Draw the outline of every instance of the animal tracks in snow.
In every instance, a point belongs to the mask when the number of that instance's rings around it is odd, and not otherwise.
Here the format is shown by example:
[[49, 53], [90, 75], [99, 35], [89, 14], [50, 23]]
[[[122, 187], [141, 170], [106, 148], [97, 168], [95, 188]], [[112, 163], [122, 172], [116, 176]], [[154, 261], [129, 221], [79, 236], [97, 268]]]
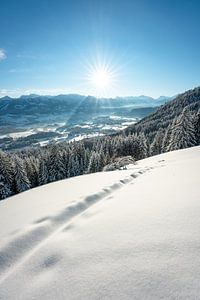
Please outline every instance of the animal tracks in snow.
[[[137, 168], [137, 166], [130, 175], [123, 178], [108, 186], [103, 187], [100, 191], [86, 196], [78, 201], [73, 201], [62, 210], [56, 214], [42, 217], [21, 231], [12, 236], [11, 240], [5, 244], [0, 246], [0, 283], [16, 270], [18, 266], [29, 260], [30, 257], [37, 251], [53, 236], [60, 231], [66, 231], [70, 230], [70, 224], [68, 224], [73, 218], [83, 213], [91, 206], [100, 201], [111, 197], [114, 192], [122, 188], [129, 183], [133, 183], [136, 178], [152, 169], [152, 167]], [[52, 261], [44, 263], [47, 265], [50, 263], [54, 263], [54, 258]]]

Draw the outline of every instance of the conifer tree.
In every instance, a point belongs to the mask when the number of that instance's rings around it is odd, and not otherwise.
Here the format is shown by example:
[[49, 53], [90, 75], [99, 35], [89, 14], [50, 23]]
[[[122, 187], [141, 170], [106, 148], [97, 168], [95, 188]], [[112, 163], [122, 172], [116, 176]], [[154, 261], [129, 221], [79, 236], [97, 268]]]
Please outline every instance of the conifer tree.
[[47, 165], [47, 161], [43, 159], [43, 160], [40, 161], [38, 178], [38, 184], [40, 185], [47, 184], [49, 181], [49, 175]]
[[195, 117], [194, 126], [195, 130], [196, 144], [199, 145], [200, 145], [200, 109], [199, 109], [196, 116]]
[[168, 151], [169, 151], [168, 148], [172, 133], [172, 131], [176, 122], [176, 117], [172, 123], [171, 125], [170, 123], [165, 131], [164, 138], [163, 136], [162, 149], [162, 153], [164, 153]]
[[14, 169], [12, 161], [8, 154], [4, 153], [5, 152], [0, 151], [0, 200], [10, 196], [13, 194], [14, 194], [14, 183], [13, 179], [14, 173]]
[[72, 176], [76, 176], [80, 175], [80, 170], [78, 158], [77, 156], [74, 156], [72, 162], [72, 168], [71, 173], [72, 171]]
[[24, 162], [28, 178], [31, 184], [31, 188], [34, 187], [38, 186], [38, 181], [39, 165], [39, 159], [34, 157], [32, 154], [30, 157], [26, 157], [24, 158]]
[[87, 172], [89, 173], [93, 173], [97, 171], [97, 156], [95, 151], [93, 151], [91, 155], [88, 168]]
[[14, 157], [15, 169], [14, 175], [15, 185], [15, 189], [17, 193], [25, 191], [31, 188], [31, 184], [27, 176], [26, 170], [22, 159], [20, 157], [16, 156]]
[[12, 191], [10, 187], [5, 181], [5, 179], [1, 173], [0, 176], [0, 200], [4, 199], [12, 195]]
[[59, 146], [57, 145], [53, 145], [50, 152], [49, 159], [48, 171], [49, 173], [49, 181], [52, 182], [58, 180], [64, 179], [65, 178], [65, 174], [66, 172], [64, 164], [64, 160], [62, 156], [62, 153]]
[[186, 106], [178, 118], [176, 123], [173, 127], [171, 136], [168, 148], [168, 151], [176, 150], [191, 147], [196, 145], [195, 128], [194, 129], [193, 119], [191, 114], [188, 108]]
[[150, 154], [152, 155], [156, 155], [161, 153], [162, 151], [162, 146], [164, 135], [163, 130], [161, 129], [159, 129], [155, 136], [155, 137], [152, 144], [151, 143], [150, 150]]
[[141, 158], [145, 158], [149, 156], [149, 146], [148, 142], [144, 133], [142, 132], [139, 136], [140, 143], [141, 147], [141, 153], [142, 151], [141, 155]]

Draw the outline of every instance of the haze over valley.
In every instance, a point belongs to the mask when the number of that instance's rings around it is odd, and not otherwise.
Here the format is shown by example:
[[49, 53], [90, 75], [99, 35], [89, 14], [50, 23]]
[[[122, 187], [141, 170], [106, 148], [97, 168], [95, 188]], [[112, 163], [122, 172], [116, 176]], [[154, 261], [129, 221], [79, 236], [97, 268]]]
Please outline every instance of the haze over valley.
[[125, 128], [129, 125], [133, 124], [153, 111], [160, 105], [170, 100], [172, 98], [163, 96], [156, 99], [145, 96], [132, 97], [102, 98], [97, 98], [90, 96], [72, 95], [45, 96], [33, 95], [22, 96], [16, 99], [8, 97], [4, 97], [0, 99], [0, 147], [4, 150], [9, 150], [20, 149], [31, 146], [45, 145], [53, 142], [79, 140], [85, 138], [115, 133]]

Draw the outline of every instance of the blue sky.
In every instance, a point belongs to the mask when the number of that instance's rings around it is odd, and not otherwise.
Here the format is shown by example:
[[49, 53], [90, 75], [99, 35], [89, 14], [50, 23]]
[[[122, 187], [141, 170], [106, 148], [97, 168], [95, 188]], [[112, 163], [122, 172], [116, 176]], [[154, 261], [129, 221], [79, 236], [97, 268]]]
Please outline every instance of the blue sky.
[[65, 93], [95, 94], [95, 88], [87, 79], [88, 73], [94, 66], [97, 61], [107, 66], [114, 73], [115, 81], [106, 91], [107, 96], [139, 95], [143, 94], [157, 97], [161, 95], [173, 95], [199, 85], [200, 81], [200, 0], [104, 0], [100, 1], [92, 0], [33, 0], [0, 0], [0, 96], [7, 94], [14, 96], [26, 93], [54, 94]]

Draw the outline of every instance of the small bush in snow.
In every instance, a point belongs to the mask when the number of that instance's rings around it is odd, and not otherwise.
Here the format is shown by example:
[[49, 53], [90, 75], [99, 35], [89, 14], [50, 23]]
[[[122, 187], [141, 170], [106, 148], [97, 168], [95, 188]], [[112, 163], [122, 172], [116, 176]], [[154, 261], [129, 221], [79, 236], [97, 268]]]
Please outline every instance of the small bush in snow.
[[130, 164], [135, 164], [135, 161], [133, 157], [131, 156], [127, 156], [123, 157], [119, 157], [115, 158], [113, 162], [107, 165], [103, 168], [103, 171], [110, 171], [117, 170], [126, 169], [126, 166]]

